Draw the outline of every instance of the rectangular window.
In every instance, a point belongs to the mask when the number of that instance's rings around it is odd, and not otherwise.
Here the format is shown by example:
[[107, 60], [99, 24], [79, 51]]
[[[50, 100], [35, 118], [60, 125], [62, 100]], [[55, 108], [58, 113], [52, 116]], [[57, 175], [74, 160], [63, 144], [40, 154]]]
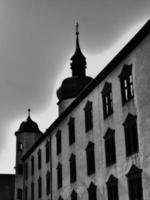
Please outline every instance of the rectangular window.
[[22, 189], [18, 189], [17, 192], [17, 200], [22, 200]]
[[28, 178], [28, 163], [25, 163], [25, 180], [29, 179]]
[[59, 162], [57, 169], [57, 181], [58, 189], [62, 187], [62, 166]]
[[95, 173], [95, 159], [94, 148], [94, 144], [91, 142], [90, 141], [86, 149], [87, 163], [87, 175], [91, 175], [91, 174]]
[[38, 182], [38, 197], [41, 198], [42, 194], [42, 181], [41, 177], [39, 177]]
[[41, 156], [41, 149], [39, 149], [38, 154], [38, 169], [41, 169], [41, 162], [42, 164], [41, 159], [42, 159]]
[[70, 183], [74, 183], [76, 180], [76, 159], [75, 155], [72, 154], [69, 161], [70, 161]]
[[119, 74], [120, 79], [121, 89], [122, 101], [123, 105], [128, 102], [128, 101], [134, 97], [134, 93], [133, 80], [132, 69], [132, 65], [124, 65], [124, 66], [120, 75]]
[[118, 191], [118, 179], [116, 178], [112, 175], [111, 175], [107, 183], [107, 188], [108, 200], [119, 200]]
[[23, 165], [22, 164], [18, 164], [18, 174], [22, 175], [23, 173]]
[[26, 185], [25, 188], [25, 200], [28, 200], [28, 189]]
[[130, 114], [128, 114], [127, 118], [123, 125], [124, 125], [125, 137], [126, 150], [126, 154], [127, 156], [131, 156], [133, 154], [137, 153], [139, 151], [138, 138], [137, 125], [136, 120], [136, 116], [134, 116]]
[[71, 144], [75, 143], [75, 127], [74, 118], [70, 118], [68, 125], [69, 139], [69, 145], [73, 145]]
[[142, 170], [138, 168], [134, 165], [133, 165], [130, 170], [128, 174], [126, 175], [128, 179], [128, 183], [129, 197], [130, 200], [143, 200], [143, 193], [142, 182], [142, 178], [141, 174]]
[[46, 175], [46, 190], [47, 196], [50, 192], [50, 172], [48, 171]]
[[31, 200], [34, 200], [34, 183], [31, 183]]
[[61, 131], [59, 129], [56, 135], [56, 143], [57, 155], [61, 153], [61, 147], [62, 149], [61, 142]]
[[50, 158], [50, 142], [47, 142], [46, 145], [45, 149], [46, 147], [46, 163], [48, 163]]
[[88, 101], [84, 109], [85, 113], [85, 131], [87, 132], [93, 128], [93, 123], [92, 108], [92, 102]]
[[103, 109], [104, 119], [106, 118], [113, 113], [113, 108], [112, 93], [112, 84], [107, 82], [106, 82], [102, 91], [102, 97], [103, 105]]
[[34, 157], [32, 155], [31, 162], [31, 175], [34, 175]]
[[115, 139], [114, 130], [113, 130], [109, 128], [106, 133], [104, 137], [105, 141], [105, 148], [106, 162], [106, 166], [109, 166], [115, 163], [116, 161], [116, 154], [115, 143]]

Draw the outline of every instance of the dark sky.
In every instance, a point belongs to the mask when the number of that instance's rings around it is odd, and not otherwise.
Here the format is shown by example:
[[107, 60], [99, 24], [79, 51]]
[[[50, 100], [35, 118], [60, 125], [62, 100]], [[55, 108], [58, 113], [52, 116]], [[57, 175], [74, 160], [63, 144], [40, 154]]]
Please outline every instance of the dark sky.
[[19, 127], [21, 121], [26, 119], [28, 107], [31, 107], [31, 117], [38, 122], [40, 128], [43, 132], [57, 116], [57, 109], [56, 105], [57, 101], [55, 93], [63, 78], [69, 74], [69, 60], [75, 49], [75, 22], [79, 20], [80, 40], [80, 44], [83, 51], [89, 62], [88, 71], [95, 76], [100, 71], [103, 61], [103, 56], [108, 49], [113, 49], [117, 41], [128, 32], [131, 28], [148, 19], [150, 11], [150, 0], [144, 0], [75, 0], [0, 0], [0, 137], [0, 173], [15, 172], [13, 171], [15, 156], [15, 138], [14, 133]]

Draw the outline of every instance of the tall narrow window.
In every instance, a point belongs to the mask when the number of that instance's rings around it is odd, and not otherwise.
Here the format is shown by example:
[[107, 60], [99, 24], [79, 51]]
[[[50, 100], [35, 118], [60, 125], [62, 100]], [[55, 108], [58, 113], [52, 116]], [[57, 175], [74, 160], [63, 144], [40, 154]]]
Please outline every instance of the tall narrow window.
[[56, 136], [56, 143], [57, 155], [61, 153], [62, 146], [61, 145], [61, 132], [62, 131], [58, 130]]
[[128, 101], [134, 97], [133, 81], [132, 70], [132, 64], [130, 65], [124, 65], [123, 69], [122, 70], [120, 75], [119, 75], [121, 87], [122, 101], [123, 105], [128, 102]]
[[62, 165], [59, 163], [57, 167], [57, 183], [58, 189], [62, 187]]
[[32, 181], [31, 186], [31, 200], [34, 200], [34, 183]]
[[50, 192], [50, 172], [48, 171], [46, 175], [46, 190], [47, 196]]
[[25, 163], [25, 169], [24, 167], [25, 171], [25, 180], [29, 179], [28, 178], [28, 163]]
[[31, 162], [31, 175], [35, 174], [34, 173], [34, 157], [32, 155]]
[[70, 182], [72, 183], [76, 181], [76, 158], [74, 154], [72, 154], [69, 160], [70, 164]]
[[17, 200], [22, 200], [22, 189], [17, 189]]
[[134, 165], [133, 164], [129, 172], [126, 176], [127, 176], [128, 182], [129, 198], [131, 200], [143, 200], [143, 195], [142, 180], [142, 175], [141, 177], [142, 170], [138, 168]]
[[93, 123], [92, 108], [92, 102], [89, 101], [88, 100], [84, 109], [85, 113], [85, 131], [87, 132], [93, 128]]
[[89, 200], [97, 200], [97, 196], [96, 192], [97, 188], [93, 182], [92, 182], [89, 187], [88, 190], [88, 194]]
[[28, 187], [26, 185], [24, 190], [25, 194], [25, 200], [28, 200]]
[[46, 145], [45, 149], [46, 147], [46, 163], [48, 163], [50, 158], [50, 143], [51, 142], [47, 141]]
[[95, 158], [94, 147], [94, 143], [90, 142], [89, 143], [86, 149], [87, 163], [87, 175], [91, 175], [91, 174], [95, 173]]
[[71, 200], [77, 200], [77, 192], [73, 190], [71, 194]]
[[108, 200], [119, 200], [118, 195], [118, 180], [119, 179], [115, 178], [112, 174], [109, 178], [108, 182], [105, 184], [107, 184], [107, 188]]
[[106, 118], [113, 113], [113, 108], [112, 93], [112, 84], [107, 82], [106, 82], [102, 91], [102, 97], [103, 105], [103, 109], [104, 119]]
[[114, 133], [115, 131], [109, 128], [106, 133], [104, 137], [105, 143], [105, 148], [106, 162], [106, 166], [109, 166], [115, 163], [116, 161], [116, 157], [115, 142], [115, 135]]
[[23, 173], [23, 165], [22, 164], [18, 164], [17, 166], [18, 174], [22, 175]]
[[68, 127], [69, 137], [69, 145], [73, 145], [71, 144], [75, 143], [75, 122], [74, 118], [71, 117], [68, 123]]
[[41, 169], [41, 162], [42, 164], [41, 159], [41, 149], [39, 149], [38, 154], [38, 169]]
[[38, 197], [41, 198], [42, 194], [42, 181], [41, 177], [39, 177], [38, 182]]
[[128, 115], [124, 123], [123, 122], [124, 127], [125, 137], [126, 151], [126, 155], [129, 156], [133, 154], [138, 152], [139, 151], [138, 138], [137, 125], [136, 120], [137, 122], [137, 117], [131, 114], [128, 114]]

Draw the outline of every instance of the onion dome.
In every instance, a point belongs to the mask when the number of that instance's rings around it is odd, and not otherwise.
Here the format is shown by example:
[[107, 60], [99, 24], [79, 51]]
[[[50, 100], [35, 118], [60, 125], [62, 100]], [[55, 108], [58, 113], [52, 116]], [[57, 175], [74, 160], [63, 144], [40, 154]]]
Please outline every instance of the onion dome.
[[92, 79], [91, 77], [87, 76], [86, 75], [85, 68], [86, 70], [86, 59], [82, 52], [80, 48], [79, 42], [79, 38], [78, 23], [76, 25], [76, 47], [75, 52], [71, 58], [71, 63], [72, 77], [69, 77], [65, 79], [60, 87], [57, 91], [57, 96], [60, 102], [61, 101], [69, 98], [73, 98], [75, 97], [85, 88]]
[[17, 133], [24, 132], [29, 132], [42, 133], [39, 129], [39, 128], [36, 122], [33, 121], [30, 116], [30, 109], [28, 109], [28, 116], [26, 120], [27, 121], [23, 121], [20, 126], [18, 131], [17, 132]]

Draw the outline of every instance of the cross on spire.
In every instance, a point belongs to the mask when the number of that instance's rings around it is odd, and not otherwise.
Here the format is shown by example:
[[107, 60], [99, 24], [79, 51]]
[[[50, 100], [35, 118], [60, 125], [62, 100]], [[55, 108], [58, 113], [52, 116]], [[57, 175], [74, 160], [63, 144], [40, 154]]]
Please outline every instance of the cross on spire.
[[76, 35], [79, 35], [79, 25], [77, 21], [76, 24]]
[[30, 117], [30, 114], [31, 110], [32, 109], [28, 108], [28, 117]]

